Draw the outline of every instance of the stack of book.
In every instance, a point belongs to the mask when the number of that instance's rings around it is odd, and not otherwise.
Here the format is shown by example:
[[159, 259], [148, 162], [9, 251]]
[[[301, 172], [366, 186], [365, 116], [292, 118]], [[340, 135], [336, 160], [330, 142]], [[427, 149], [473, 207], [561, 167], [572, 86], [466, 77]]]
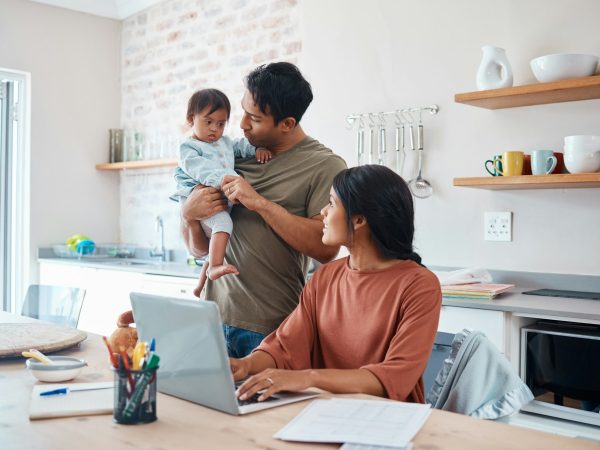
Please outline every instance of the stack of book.
[[448, 285], [442, 286], [442, 291], [443, 297], [450, 298], [460, 298], [483, 299], [493, 299], [498, 295], [507, 291], [516, 286], [512, 284], [494, 284], [474, 283], [472, 284], [468, 284]]

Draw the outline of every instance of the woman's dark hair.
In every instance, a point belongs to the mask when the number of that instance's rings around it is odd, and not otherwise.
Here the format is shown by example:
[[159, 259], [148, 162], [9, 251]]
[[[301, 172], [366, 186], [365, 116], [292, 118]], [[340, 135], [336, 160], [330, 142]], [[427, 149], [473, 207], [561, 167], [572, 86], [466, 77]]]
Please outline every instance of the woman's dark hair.
[[230, 103], [226, 95], [222, 92], [216, 89], [204, 89], [195, 92], [190, 98], [188, 102], [187, 114], [186, 115], [187, 121], [191, 123], [194, 116], [210, 106], [209, 115], [216, 111], [223, 108], [226, 109], [227, 115], [227, 119], [229, 120], [231, 109]]
[[246, 86], [262, 113], [272, 115], [275, 125], [287, 117], [293, 117], [298, 124], [313, 98], [311, 87], [296, 66], [287, 62], [277, 62], [266, 65], [262, 65], [253, 70], [246, 78]]
[[351, 241], [353, 237], [352, 218], [357, 215], [361, 215], [365, 217], [371, 231], [373, 240], [383, 256], [390, 259], [413, 260], [421, 265], [421, 258], [413, 249], [414, 225], [414, 210], [412, 196], [404, 180], [389, 168], [378, 165], [365, 165], [344, 170], [335, 177], [333, 183], [333, 188], [346, 210], [348, 227]]

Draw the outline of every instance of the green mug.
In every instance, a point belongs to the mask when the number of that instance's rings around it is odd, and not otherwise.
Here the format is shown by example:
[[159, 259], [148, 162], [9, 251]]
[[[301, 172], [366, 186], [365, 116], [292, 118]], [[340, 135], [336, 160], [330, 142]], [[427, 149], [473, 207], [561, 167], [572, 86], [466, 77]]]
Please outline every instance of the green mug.
[[[490, 175], [495, 176], [502, 176], [502, 155], [494, 155], [492, 159], [490, 160], [486, 160], [484, 165], [486, 170]], [[488, 164], [491, 164], [491, 171], [488, 165]], [[498, 171], [496, 167], [498, 167], [500, 171]]]

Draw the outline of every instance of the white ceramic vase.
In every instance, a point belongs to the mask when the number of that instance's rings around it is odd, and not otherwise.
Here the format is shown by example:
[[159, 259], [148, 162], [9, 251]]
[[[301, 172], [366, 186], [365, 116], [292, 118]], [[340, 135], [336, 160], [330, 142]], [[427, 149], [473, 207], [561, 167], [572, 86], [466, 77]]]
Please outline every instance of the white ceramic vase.
[[482, 90], [495, 89], [509, 87], [513, 86], [513, 76], [512, 69], [508, 60], [504, 49], [497, 47], [487, 45], [482, 47], [483, 55], [480, 65], [478, 69], [476, 82], [478, 90]]

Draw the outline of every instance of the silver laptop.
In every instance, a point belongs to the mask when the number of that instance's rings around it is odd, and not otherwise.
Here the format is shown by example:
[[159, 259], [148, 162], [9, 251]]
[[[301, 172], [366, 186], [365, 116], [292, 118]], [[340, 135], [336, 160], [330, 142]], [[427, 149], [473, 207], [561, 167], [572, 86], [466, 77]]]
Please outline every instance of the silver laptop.
[[236, 395], [236, 387], [231, 373], [221, 320], [217, 305], [213, 302], [179, 299], [132, 292], [130, 296], [139, 337], [142, 341], [150, 341], [153, 336], [156, 340], [156, 352], [160, 357], [160, 367], [158, 373], [158, 391], [234, 415], [245, 414], [318, 396], [314, 391], [277, 393], [271, 398], [262, 402], [257, 401], [258, 395], [246, 401], [239, 401]]

